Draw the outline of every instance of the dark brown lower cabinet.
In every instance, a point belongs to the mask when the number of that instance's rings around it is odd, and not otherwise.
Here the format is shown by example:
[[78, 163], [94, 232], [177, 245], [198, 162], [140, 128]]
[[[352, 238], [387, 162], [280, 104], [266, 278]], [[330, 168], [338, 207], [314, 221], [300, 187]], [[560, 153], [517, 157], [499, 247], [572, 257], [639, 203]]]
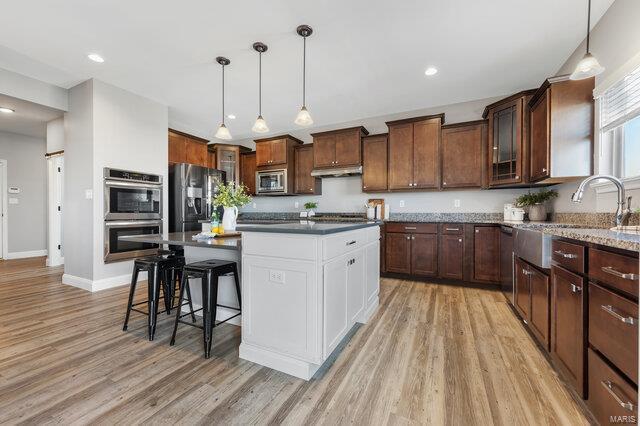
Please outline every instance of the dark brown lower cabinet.
[[514, 290], [515, 295], [514, 300], [514, 306], [522, 318], [527, 322], [529, 317], [531, 300], [530, 299], [530, 281], [528, 277], [528, 271], [529, 267], [527, 263], [516, 257], [515, 259]]
[[403, 233], [387, 233], [385, 240], [385, 253], [386, 257], [385, 265], [388, 272], [408, 274], [411, 273], [411, 235]]
[[415, 275], [428, 276], [436, 276], [438, 272], [438, 243], [437, 234], [411, 234], [411, 273]]
[[439, 276], [442, 278], [461, 280], [463, 279], [464, 263], [464, 241], [462, 235], [454, 235], [444, 234], [440, 236], [439, 261]]
[[584, 327], [585, 318], [584, 279], [580, 276], [553, 264], [551, 269], [552, 291], [551, 330], [551, 355], [554, 362], [565, 378], [574, 388], [580, 396], [585, 397], [584, 376], [585, 372], [586, 342]]
[[495, 226], [475, 226], [474, 233], [474, 280], [479, 281], [498, 282], [500, 278], [500, 254], [499, 250], [500, 244], [500, 228]]
[[531, 266], [528, 271], [529, 284], [531, 295], [531, 301], [529, 319], [529, 326], [532, 332], [538, 340], [540, 344], [549, 350], [550, 335], [549, 319], [550, 297], [550, 290], [549, 277]]

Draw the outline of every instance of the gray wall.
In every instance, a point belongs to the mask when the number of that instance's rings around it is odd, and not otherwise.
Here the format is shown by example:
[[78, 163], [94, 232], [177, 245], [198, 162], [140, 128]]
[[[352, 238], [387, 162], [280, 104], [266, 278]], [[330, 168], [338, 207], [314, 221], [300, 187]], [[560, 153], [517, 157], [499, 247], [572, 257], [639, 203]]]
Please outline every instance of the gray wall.
[[11, 204], [7, 205], [8, 217], [8, 254], [27, 251], [45, 250], [47, 238], [46, 208], [47, 194], [47, 184], [45, 154], [46, 140], [12, 133], [0, 132], [0, 159], [7, 160], [7, 187], [20, 187], [20, 194], [7, 194], [7, 198], [15, 198], [19, 200], [19, 204]]

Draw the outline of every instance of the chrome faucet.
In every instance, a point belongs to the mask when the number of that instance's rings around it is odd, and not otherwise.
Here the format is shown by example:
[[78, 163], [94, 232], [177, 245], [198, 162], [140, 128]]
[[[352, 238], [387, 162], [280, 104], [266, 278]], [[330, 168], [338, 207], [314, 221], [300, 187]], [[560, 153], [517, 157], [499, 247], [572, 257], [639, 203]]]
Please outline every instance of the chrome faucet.
[[584, 194], [584, 190], [588, 184], [595, 180], [602, 179], [609, 180], [616, 186], [618, 199], [617, 202], [617, 208], [615, 218], [615, 223], [616, 227], [624, 226], [628, 225], [628, 223], [631, 213], [630, 207], [631, 197], [625, 198], [625, 190], [623, 182], [619, 179], [610, 175], [593, 175], [583, 180], [578, 187], [576, 191], [572, 196], [572, 201], [576, 203], [580, 203]]

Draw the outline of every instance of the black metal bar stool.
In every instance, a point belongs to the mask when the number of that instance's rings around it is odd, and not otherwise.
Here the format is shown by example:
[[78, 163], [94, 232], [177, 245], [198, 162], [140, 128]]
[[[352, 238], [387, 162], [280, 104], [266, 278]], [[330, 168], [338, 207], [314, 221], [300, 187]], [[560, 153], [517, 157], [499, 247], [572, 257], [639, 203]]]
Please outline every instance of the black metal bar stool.
[[[173, 297], [176, 279], [182, 280], [181, 276], [183, 267], [185, 263], [184, 257], [179, 255], [172, 251], [159, 250], [158, 255], [144, 257], [135, 259], [134, 264], [128, 302], [127, 310], [123, 327], [123, 331], [127, 331], [131, 311], [133, 311], [144, 314], [148, 316], [148, 337], [151, 342], [154, 339], [160, 298], [160, 290], [162, 288], [165, 310], [168, 315], [173, 307]], [[148, 271], [148, 298], [144, 301], [134, 303], [134, 299], [139, 273], [142, 271]], [[147, 303], [147, 312], [134, 308], [137, 306]]]
[[[202, 308], [194, 311], [192, 306], [190, 306], [190, 312], [186, 314], [181, 314], [180, 309], [177, 309], [173, 332], [170, 345], [174, 346], [178, 323], [180, 323], [196, 327], [203, 330], [205, 359], [210, 357], [212, 342], [212, 332], [214, 327], [241, 315], [241, 295], [236, 262], [232, 261], [218, 260], [207, 260], [186, 265], [183, 269], [183, 277], [184, 283], [181, 283], [179, 301], [178, 306], [182, 306], [184, 301], [184, 293], [187, 292], [190, 301], [189, 279], [200, 278], [202, 283]], [[233, 275], [239, 306], [238, 308], [219, 304], [217, 303], [218, 285], [219, 276], [228, 275], [229, 274]], [[222, 321], [216, 322], [217, 307], [222, 307], [233, 310], [238, 311], [238, 313]], [[201, 326], [184, 321], [180, 318], [191, 315], [200, 310], [203, 312], [203, 325]]]

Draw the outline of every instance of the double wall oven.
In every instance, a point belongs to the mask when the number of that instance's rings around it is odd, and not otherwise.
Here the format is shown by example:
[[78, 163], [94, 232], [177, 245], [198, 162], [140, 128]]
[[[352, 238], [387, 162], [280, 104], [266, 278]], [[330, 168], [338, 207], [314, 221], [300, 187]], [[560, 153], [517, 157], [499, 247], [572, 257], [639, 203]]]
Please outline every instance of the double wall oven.
[[119, 240], [119, 237], [126, 236], [157, 234], [162, 234], [163, 188], [162, 176], [115, 169], [104, 168], [104, 259], [105, 263], [115, 262], [156, 253], [158, 248], [157, 244], [142, 243]]

